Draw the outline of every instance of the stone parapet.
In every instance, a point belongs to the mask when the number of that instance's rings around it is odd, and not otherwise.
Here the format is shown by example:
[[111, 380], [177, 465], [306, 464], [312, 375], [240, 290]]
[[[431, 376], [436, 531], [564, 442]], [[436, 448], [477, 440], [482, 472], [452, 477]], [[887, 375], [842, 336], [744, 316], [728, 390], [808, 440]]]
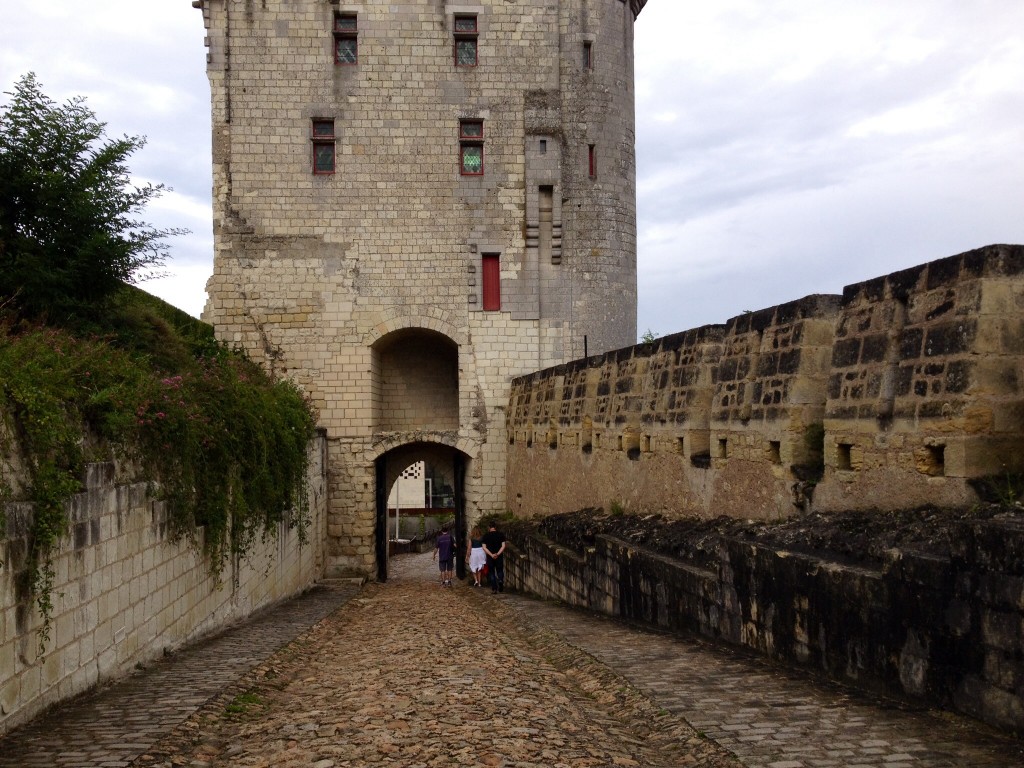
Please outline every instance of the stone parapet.
[[601, 533], [581, 551], [520, 528], [511, 533], [506, 578], [508, 586], [576, 606], [678, 632], [698, 633], [863, 689], [955, 710], [1021, 736], [1024, 728], [1024, 528], [1010, 520], [963, 523], [950, 557], [893, 548], [879, 566], [855, 566], [818, 555], [777, 549], [765, 544], [721, 536], [692, 543], [701, 554], [690, 559], [673, 559]]
[[971, 484], [981, 478], [1022, 472], [1024, 461], [1024, 247], [997, 244], [847, 287], [842, 296], [818, 295], [732, 318], [723, 326], [711, 325], [543, 370], [513, 380], [507, 414], [509, 503], [513, 511], [526, 517], [596, 507], [686, 515], [776, 519], [808, 511], [962, 505], [978, 500]]
[[968, 481], [990, 475], [1020, 472], [1024, 467], [1024, 381], [1021, 376], [1024, 353], [1024, 249], [1019, 246], [990, 246], [846, 287], [832, 355], [825, 408], [825, 478], [817, 493], [818, 503], [831, 507], [886, 506], [894, 497], [909, 505], [930, 503], [944, 505], [971, 503], [975, 498]]

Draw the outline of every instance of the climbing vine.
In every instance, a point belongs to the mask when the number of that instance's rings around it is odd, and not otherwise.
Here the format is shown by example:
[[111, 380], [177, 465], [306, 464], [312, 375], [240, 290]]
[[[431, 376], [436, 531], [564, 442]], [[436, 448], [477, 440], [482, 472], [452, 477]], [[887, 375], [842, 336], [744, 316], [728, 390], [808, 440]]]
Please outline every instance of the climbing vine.
[[243, 355], [218, 345], [208, 336], [198, 341], [181, 337], [158, 318], [136, 319], [109, 334], [85, 336], [63, 329], [0, 322], [0, 499], [31, 501], [33, 510], [26, 561], [23, 568], [23, 592], [32, 596], [44, 620], [40, 642], [46, 642], [52, 610], [53, 553], [69, 529], [68, 501], [80, 488], [85, 462], [118, 459], [166, 502], [172, 536], [197, 541], [196, 530], [203, 528], [202, 545], [213, 573], [220, 573], [229, 555], [246, 555], [257, 535], [274, 533], [281, 524], [306, 532], [305, 484], [308, 461], [307, 447], [315, 429], [315, 416], [307, 400], [291, 382], [273, 379]]

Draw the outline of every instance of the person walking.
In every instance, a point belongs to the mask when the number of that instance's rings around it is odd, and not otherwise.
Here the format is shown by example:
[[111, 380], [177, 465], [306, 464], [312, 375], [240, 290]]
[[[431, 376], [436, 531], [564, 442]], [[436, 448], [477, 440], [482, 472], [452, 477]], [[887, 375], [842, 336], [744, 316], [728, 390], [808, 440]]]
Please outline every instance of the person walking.
[[486, 553], [484, 551], [480, 528], [474, 527], [471, 532], [470, 541], [467, 548], [467, 560], [474, 579], [473, 587], [481, 587], [481, 573], [487, 561]]
[[488, 578], [492, 589], [492, 593], [503, 592], [504, 584], [504, 561], [503, 556], [507, 546], [507, 542], [504, 534], [497, 530], [496, 523], [491, 522], [488, 531], [482, 538], [482, 545], [487, 558]]
[[433, 558], [439, 562], [439, 567], [441, 583], [441, 587], [451, 587], [455, 554], [455, 541], [454, 536], [445, 527], [437, 538]]

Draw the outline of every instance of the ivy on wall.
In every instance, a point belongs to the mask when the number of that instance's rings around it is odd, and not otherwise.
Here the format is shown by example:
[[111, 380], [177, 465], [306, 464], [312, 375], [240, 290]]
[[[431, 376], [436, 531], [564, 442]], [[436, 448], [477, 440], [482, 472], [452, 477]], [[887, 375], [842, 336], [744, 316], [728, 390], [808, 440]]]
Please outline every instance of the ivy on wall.
[[298, 527], [301, 541], [305, 534], [307, 449], [316, 421], [310, 405], [291, 382], [272, 380], [257, 364], [215, 342], [212, 328], [129, 286], [168, 258], [166, 239], [186, 231], [153, 227], [139, 218], [144, 207], [167, 190], [161, 185], [136, 185], [127, 159], [145, 143], [143, 137], [106, 138], [105, 126], [78, 96], [61, 105], [48, 98], [32, 72], [20, 78], [0, 108], [0, 535], [7, 535], [2, 510], [9, 500], [30, 502], [33, 508], [26, 564], [19, 563], [21, 600], [33, 597], [44, 619], [40, 643], [45, 646], [52, 612], [53, 553], [69, 529], [68, 500], [80, 489], [85, 462], [118, 459], [126, 479], [146, 479], [167, 505], [173, 536], [201, 540], [214, 573], [220, 572], [229, 555], [244, 555], [257, 535], [276, 532], [281, 524]]
[[264, 370], [244, 356], [212, 341], [212, 329], [193, 320], [193, 328], [206, 328], [192, 339], [182, 335], [134, 292], [118, 311], [109, 334], [85, 336], [57, 328], [0, 322], [0, 499], [25, 500], [33, 505], [27, 565], [23, 572], [23, 592], [31, 595], [44, 619], [40, 643], [48, 638], [53, 578], [52, 554], [69, 529], [68, 500], [81, 489], [85, 462], [116, 459], [133, 480], [149, 481], [156, 496], [166, 502], [173, 537], [199, 543], [198, 532], [212, 572], [219, 573], [230, 555], [245, 555], [257, 536], [275, 533], [281, 525], [297, 528], [304, 538], [307, 521], [305, 482], [308, 464], [307, 446], [315, 430], [315, 415], [305, 396], [289, 380], [272, 380]]

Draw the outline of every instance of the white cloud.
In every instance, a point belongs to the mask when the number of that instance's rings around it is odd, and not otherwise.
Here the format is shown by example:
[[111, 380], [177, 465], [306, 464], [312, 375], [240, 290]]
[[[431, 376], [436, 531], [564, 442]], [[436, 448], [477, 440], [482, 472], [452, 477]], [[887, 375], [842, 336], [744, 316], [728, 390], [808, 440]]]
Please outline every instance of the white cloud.
[[[1024, 172], [1024, 4], [1018, 0], [774, 0], [718, 0], [706, 3], [651, 0], [636, 24], [640, 328], [669, 333], [820, 292], [840, 293], [844, 285], [993, 242], [1024, 242], [1024, 195], [1019, 184]], [[58, 102], [81, 93], [114, 135], [146, 135], [149, 143], [131, 159], [135, 174], [174, 188], [150, 207], [148, 218], [159, 227], [188, 227], [194, 234], [172, 240], [171, 277], [143, 285], [196, 315], [205, 303], [205, 282], [212, 269], [210, 115], [201, 14], [185, 0], [108, 0], [88, 6], [69, 0], [49, 0], [6, 7], [0, 34], [0, 91], [31, 69]]]
[[141, 281], [139, 287], [198, 318], [204, 309], [206, 299], [205, 284], [211, 273], [207, 265], [179, 265], [171, 273], [163, 277]]
[[846, 284], [995, 242], [1024, 242], [1023, 196], [1018, 181], [1024, 171], [1024, 45], [1024, 4], [1011, 0], [983, 0], [981, 7], [945, 0], [880, 1], [792, 0], [766, 5], [745, 0], [721, 0], [715, 3], [649, 3], [637, 23], [639, 272], [639, 326], [665, 334], [820, 292], [839, 293]]

